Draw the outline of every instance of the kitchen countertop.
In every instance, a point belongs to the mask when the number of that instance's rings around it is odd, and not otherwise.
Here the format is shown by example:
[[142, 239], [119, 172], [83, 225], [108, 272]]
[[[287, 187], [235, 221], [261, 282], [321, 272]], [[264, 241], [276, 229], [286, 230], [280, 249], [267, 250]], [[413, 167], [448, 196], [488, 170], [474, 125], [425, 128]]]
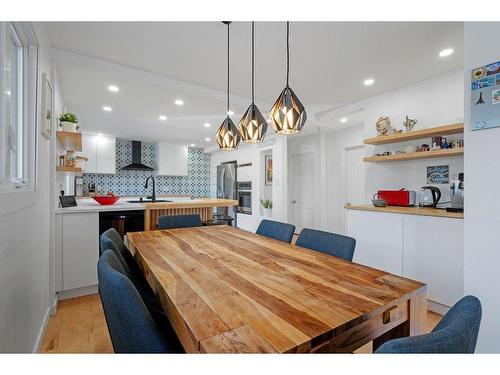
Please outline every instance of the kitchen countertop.
[[464, 215], [462, 211], [461, 213], [455, 212], [448, 212], [443, 209], [430, 208], [412, 207], [389, 206], [385, 207], [376, 207], [372, 205], [345, 205], [344, 207], [347, 209], [358, 210], [371, 211], [391, 213], [395, 213], [413, 215], [428, 216], [450, 218], [456, 218], [463, 219]]
[[117, 203], [112, 205], [101, 205], [99, 204], [91, 198], [77, 198], [77, 205], [76, 207], [56, 208], [56, 214], [80, 213], [89, 212], [117, 211], [138, 210], [142, 210], [156, 208], [172, 208], [197, 207], [207, 207], [228, 206], [237, 205], [237, 201], [221, 199], [205, 198], [190, 199], [189, 197], [169, 197], [163, 196], [162, 199], [172, 200], [172, 202], [161, 202], [155, 203], [151, 202], [137, 203], [130, 203], [126, 200], [138, 200], [140, 197], [121, 197]]

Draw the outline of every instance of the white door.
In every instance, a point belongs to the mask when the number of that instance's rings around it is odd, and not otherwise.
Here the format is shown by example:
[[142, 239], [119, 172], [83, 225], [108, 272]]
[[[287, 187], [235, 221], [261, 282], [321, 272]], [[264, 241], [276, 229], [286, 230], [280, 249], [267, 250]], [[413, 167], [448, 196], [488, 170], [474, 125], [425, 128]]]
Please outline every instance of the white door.
[[304, 153], [291, 155], [291, 166], [292, 170], [291, 177], [291, 214], [292, 222], [296, 227], [296, 232], [299, 233], [302, 229], [307, 227], [309, 228], [313, 227], [313, 214], [314, 192], [314, 157], [313, 152], [308, 152]]
[[364, 146], [360, 146], [350, 147], [345, 149], [345, 181], [344, 188], [345, 203], [360, 204], [364, 202], [365, 198], [365, 166], [363, 161], [364, 155]]

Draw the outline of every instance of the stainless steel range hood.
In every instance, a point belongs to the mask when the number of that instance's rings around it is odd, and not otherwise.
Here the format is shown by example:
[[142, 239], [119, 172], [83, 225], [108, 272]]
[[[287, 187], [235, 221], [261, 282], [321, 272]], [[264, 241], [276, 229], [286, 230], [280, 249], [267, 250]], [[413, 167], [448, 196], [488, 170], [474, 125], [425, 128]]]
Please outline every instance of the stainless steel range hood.
[[142, 163], [141, 142], [139, 141], [132, 141], [132, 163], [129, 164], [124, 167], [123, 167], [119, 170], [134, 170], [153, 171], [154, 169]]

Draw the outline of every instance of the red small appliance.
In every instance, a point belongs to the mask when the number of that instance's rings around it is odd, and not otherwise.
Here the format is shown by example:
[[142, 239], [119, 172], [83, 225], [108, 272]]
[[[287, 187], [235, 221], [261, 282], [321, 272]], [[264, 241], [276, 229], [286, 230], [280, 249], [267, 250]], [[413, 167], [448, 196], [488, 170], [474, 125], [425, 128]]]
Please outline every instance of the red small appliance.
[[378, 199], [382, 199], [382, 200], [386, 201], [388, 206], [416, 206], [416, 191], [410, 191], [403, 189], [398, 190], [379, 190], [377, 193]]

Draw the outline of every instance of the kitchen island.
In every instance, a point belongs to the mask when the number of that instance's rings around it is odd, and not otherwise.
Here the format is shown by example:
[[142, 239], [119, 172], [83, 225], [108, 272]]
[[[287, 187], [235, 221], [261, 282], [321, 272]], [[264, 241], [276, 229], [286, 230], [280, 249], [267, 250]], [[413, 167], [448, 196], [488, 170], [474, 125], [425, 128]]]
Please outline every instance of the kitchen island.
[[163, 202], [139, 201], [139, 197], [123, 197], [116, 203], [112, 205], [101, 205], [90, 198], [83, 198], [77, 199], [77, 206], [73, 207], [60, 208], [56, 209], [56, 245], [55, 268], [56, 288], [60, 299], [70, 298], [93, 293], [97, 291], [97, 262], [99, 255], [99, 236], [102, 231], [114, 227], [122, 234], [133, 231], [154, 230], [158, 221], [158, 217], [164, 215], [199, 214], [203, 222], [207, 222], [212, 219], [214, 207], [232, 207], [238, 204], [237, 200], [205, 198], [199, 198], [193, 199], [189, 196], [157, 196], [157, 199], [168, 200]]

